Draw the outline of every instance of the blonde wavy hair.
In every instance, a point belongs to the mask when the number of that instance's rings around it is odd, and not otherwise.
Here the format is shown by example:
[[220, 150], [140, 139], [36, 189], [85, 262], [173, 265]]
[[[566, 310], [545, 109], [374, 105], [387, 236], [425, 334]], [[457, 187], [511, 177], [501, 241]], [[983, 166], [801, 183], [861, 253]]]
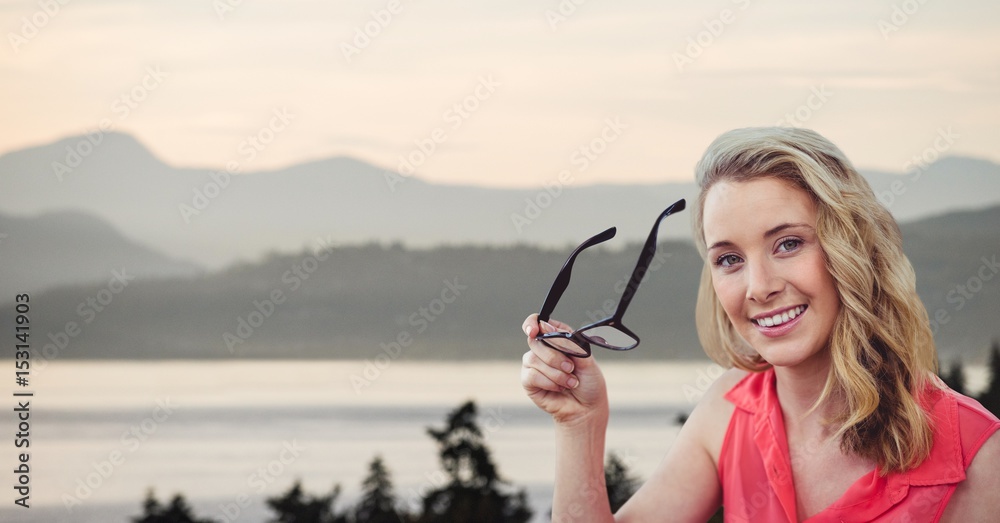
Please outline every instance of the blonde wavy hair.
[[837, 430], [842, 449], [876, 462], [882, 474], [908, 470], [926, 459], [933, 443], [930, 423], [917, 398], [937, 370], [937, 359], [927, 313], [916, 292], [914, 271], [903, 251], [899, 227], [868, 184], [836, 146], [812, 130], [776, 127], [736, 129], [720, 136], [709, 147], [695, 169], [700, 192], [693, 218], [694, 238], [704, 261], [695, 316], [699, 337], [707, 354], [720, 364], [759, 372], [770, 367], [736, 331], [714, 292], [703, 227], [703, 204], [710, 189], [718, 182], [743, 182], [764, 176], [783, 180], [806, 192], [817, 205], [816, 233], [842, 304], [828, 343], [833, 362], [822, 393], [813, 408], [832, 397], [840, 398], [844, 407], [830, 422]]

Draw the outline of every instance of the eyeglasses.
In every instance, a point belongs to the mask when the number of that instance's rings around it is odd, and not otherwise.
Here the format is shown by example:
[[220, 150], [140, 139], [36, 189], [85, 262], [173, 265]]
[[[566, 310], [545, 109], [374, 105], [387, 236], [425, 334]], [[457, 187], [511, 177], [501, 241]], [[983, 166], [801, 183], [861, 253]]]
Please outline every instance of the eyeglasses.
[[[661, 223], [667, 216], [685, 209], [685, 200], [681, 199], [671, 205], [662, 212], [654, 224], [644, 245], [626, 288], [623, 293], [616, 310], [612, 316], [584, 326], [572, 332], [556, 332], [541, 334], [536, 337], [546, 345], [570, 356], [583, 358], [591, 356], [591, 343], [612, 350], [622, 351], [630, 350], [638, 346], [640, 338], [622, 323], [622, 318], [655, 255], [658, 229]], [[612, 227], [582, 242], [570, 255], [557, 275], [546, 297], [538, 316], [538, 322], [548, 321], [553, 310], [569, 284], [572, 268], [576, 258], [583, 250], [611, 239], [616, 235], [616, 228]]]

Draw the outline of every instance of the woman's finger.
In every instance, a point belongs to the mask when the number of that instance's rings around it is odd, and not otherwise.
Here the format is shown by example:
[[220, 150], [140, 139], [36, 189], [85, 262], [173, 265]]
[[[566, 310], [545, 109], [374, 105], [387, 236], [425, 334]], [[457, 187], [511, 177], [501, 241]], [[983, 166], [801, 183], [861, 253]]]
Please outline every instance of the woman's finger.
[[547, 322], [555, 327], [562, 332], [572, 332], [574, 329], [569, 325], [561, 321], [550, 318]]
[[522, 367], [521, 374], [521, 379], [522, 387], [531, 395], [535, 392], [542, 390], [552, 392], [561, 392], [566, 389], [550, 379], [537, 369], [533, 367]]
[[522, 330], [530, 339], [542, 332], [572, 332], [572, 327], [565, 323], [551, 318], [546, 322], [540, 322], [549, 326], [550, 330], [544, 330], [541, 328], [537, 313], [528, 316], [522, 324]]
[[530, 339], [537, 335], [540, 330], [538, 323], [538, 313], [535, 314], [531, 314], [526, 318], [522, 324], [522, 330]]
[[[523, 329], [528, 337], [528, 346], [544, 361], [553, 368], [559, 368], [566, 372], [572, 372], [576, 365], [566, 353], [582, 353], [581, 349], [573, 342], [567, 339], [551, 338], [544, 341], [537, 340], [537, 336], [543, 333], [564, 332], [558, 326], [548, 322], [537, 322], [537, 313], [528, 316], [522, 325]], [[560, 325], [566, 325], [561, 322], [551, 320]], [[553, 345], [557, 347], [562, 350], [556, 350]]]
[[[574, 388], [579, 385], [579, 381], [577, 377], [570, 372], [563, 370], [561, 366], [553, 367], [540, 358], [534, 349], [525, 353], [522, 359], [522, 366], [525, 368], [532, 368], [536, 370], [554, 383], [564, 388]], [[550, 349], [551, 352], [556, 352]]]
[[[585, 354], [581, 347], [571, 340], [563, 338], [551, 338], [541, 339], [536, 337], [528, 339], [528, 345], [539, 358], [551, 367], [561, 369], [566, 372], [573, 372], [577, 364], [573, 361], [577, 359], [570, 356], [567, 354], [580, 354], [581, 356]], [[557, 332], [554, 327], [543, 322], [542, 325], [542, 333]]]

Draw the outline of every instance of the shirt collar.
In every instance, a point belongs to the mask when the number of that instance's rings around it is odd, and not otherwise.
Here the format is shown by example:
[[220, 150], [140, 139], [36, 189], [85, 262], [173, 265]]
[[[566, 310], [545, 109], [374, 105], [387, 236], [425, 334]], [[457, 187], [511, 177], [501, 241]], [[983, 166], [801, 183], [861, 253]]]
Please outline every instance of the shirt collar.
[[[920, 400], [932, 426], [933, 444], [929, 456], [919, 465], [908, 471], [880, 476], [879, 471], [875, 469], [861, 477], [845, 491], [844, 495], [819, 514], [842, 513], [850, 519], [854, 516], [872, 519], [906, 498], [910, 486], [925, 486], [956, 483], [965, 479], [965, 469], [962, 455], [957, 400], [935, 380], [928, 385]], [[777, 397], [773, 367], [765, 371], [751, 374], [743, 379], [724, 396], [737, 407], [752, 414], [754, 419], [754, 440], [764, 461], [769, 481], [789, 521], [797, 521], [795, 495], [786, 437], [781, 410]]]
[[[965, 479], [965, 469], [962, 454], [957, 400], [943, 388], [937, 378], [932, 378], [920, 400], [931, 424], [933, 433], [933, 444], [929, 457], [916, 467], [904, 473], [908, 478], [908, 483], [915, 485], [929, 485], [954, 483]], [[780, 405], [777, 398], [773, 367], [765, 371], [751, 374], [743, 379], [724, 396], [738, 408], [754, 414], [780, 414]], [[780, 439], [786, 442], [786, 436], [782, 434]]]

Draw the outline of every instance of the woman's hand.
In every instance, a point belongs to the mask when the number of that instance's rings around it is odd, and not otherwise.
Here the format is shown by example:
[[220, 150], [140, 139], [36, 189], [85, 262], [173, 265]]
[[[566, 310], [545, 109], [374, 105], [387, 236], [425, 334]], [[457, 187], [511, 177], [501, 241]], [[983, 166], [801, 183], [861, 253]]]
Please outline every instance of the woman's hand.
[[523, 322], [522, 329], [528, 337], [529, 350], [522, 357], [521, 383], [527, 394], [537, 406], [554, 417], [556, 423], [567, 424], [584, 423], [591, 419], [606, 423], [608, 412], [607, 392], [603, 375], [592, 357], [576, 358], [568, 356], [546, 345], [535, 337], [541, 333], [573, 331], [567, 324], [554, 320], [539, 324], [536, 314], [532, 314]]

